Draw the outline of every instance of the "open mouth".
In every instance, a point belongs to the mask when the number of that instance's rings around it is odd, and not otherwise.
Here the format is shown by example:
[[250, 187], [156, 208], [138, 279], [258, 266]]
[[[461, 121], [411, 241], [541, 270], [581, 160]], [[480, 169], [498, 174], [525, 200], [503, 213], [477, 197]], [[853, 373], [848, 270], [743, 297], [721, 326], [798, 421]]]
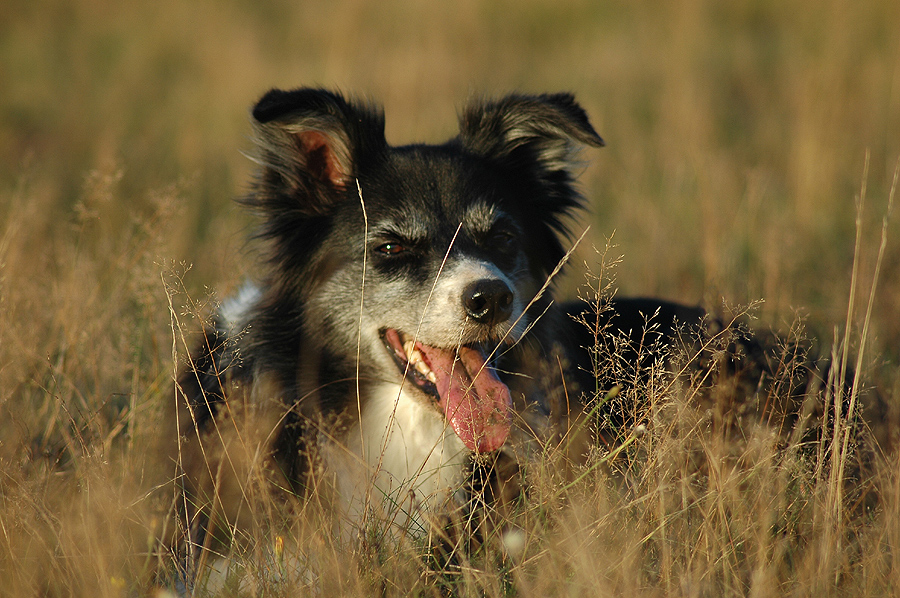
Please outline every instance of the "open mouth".
[[382, 339], [403, 374], [426, 393], [434, 397], [454, 431], [470, 450], [482, 453], [498, 450], [505, 442], [509, 434], [512, 411], [511, 395], [507, 386], [500, 381], [493, 369], [488, 366], [486, 354], [479, 346], [467, 345], [446, 349], [430, 346], [414, 340], [411, 336], [394, 329], [386, 329], [382, 331]]

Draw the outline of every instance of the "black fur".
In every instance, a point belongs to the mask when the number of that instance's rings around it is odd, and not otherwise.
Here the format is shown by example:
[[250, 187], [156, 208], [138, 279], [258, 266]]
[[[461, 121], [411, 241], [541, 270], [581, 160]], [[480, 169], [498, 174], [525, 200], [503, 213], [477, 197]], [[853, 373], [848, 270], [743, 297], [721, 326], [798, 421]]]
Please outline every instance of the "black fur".
[[[377, 385], [402, 380], [375, 328], [396, 328], [437, 348], [472, 343], [483, 349], [509, 391], [516, 411], [563, 418], [547, 387], [560, 384], [531, 376], [534, 365], [556, 350], [570, 325], [562, 312], [547, 311], [551, 296], [535, 296], [565, 254], [563, 219], [582, 204], [573, 182], [579, 145], [604, 145], [571, 95], [511, 95], [496, 101], [473, 101], [460, 115], [460, 135], [441, 145], [388, 146], [384, 138], [384, 117], [378, 108], [319, 88], [268, 92], [252, 110], [259, 171], [244, 202], [262, 221], [256, 240], [263, 247], [264, 263], [254, 282], [258, 292], [233, 321], [220, 317], [178, 382], [188, 408], [181, 413], [182, 423], [188, 449], [219, 441], [210, 431], [236, 394], [254, 405], [271, 395], [280, 401], [281, 411], [266, 446], [285, 481], [297, 492], [303, 494], [320, 433], [326, 427], [338, 435], [358, 417], [357, 388], [364, 403]], [[467, 281], [437, 291], [466, 293], [466, 289], [499, 289], [505, 309], [479, 318], [434, 315], [432, 323], [406, 315], [424, 308], [443, 268], [471, 268], [489, 273], [487, 282]], [[215, 467], [185, 472], [185, 491], [194, 505], [213, 504], [218, 481], [206, 479]], [[359, 322], [361, 299], [374, 325]], [[453, 312], [453, 301], [439, 296], [433, 300]], [[512, 339], [536, 323], [524, 339]], [[432, 401], [423, 394], [416, 401]], [[515, 296], [515, 306], [504, 304]]]

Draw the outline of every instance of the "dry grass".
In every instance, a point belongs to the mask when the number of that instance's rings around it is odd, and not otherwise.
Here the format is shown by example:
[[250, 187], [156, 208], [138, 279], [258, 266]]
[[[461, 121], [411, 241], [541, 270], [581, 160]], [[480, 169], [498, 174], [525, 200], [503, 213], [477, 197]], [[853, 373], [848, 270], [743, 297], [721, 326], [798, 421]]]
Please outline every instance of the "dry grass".
[[[438, 140], [453, 133], [453, 111], [470, 92], [573, 90], [610, 146], [594, 154], [582, 180], [590, 201], [595, 245], [613, 232], [624, 259], [615, 272], [620, 295], [652, 294], [690, 303], [762, 303], [753, 313], [759, 327], [790, 330], [798, 311], [847, 364], [861, 354], [862, 384], [879, 380], [896, 416], [900, 351], [900, 233], [895, 217], [878, 236], [900, 143], [900, 4], [893, 1], [589, 2], [412, 3], [407, 1], [308, 3], [192, 2], [117, 3], [93, 0], [64, 3], [13, 0], [0, 5], [0, 575], [1, 594], [121, 596], [151, 593], [153, 572], [167, 558], [151, 551], [173, 497], [151, 490], [160, 478], [151, 450], [171, 388], [173, 327], [168, 301], [172, 288], [177, 325], [194, 331], [212, 303], [235, 288], [253, 258], [242, 250], [248, 222], [230, 203], [248, 176], [246, 108], [268, 87], [319, 83], [369, 95], [386, 104], [389, 141]], [[686, 390], [672, 394], [661, 381], [642, 390], [667, 423], [653, 426], [610, 459], [601, 449], [576, 484], [551, 465], [560, 457], [550, 450], [545, 464], [530, 466], [531, 499], [513, 514], [515, 535], [492, 538], [443, 575], [420, 547], [371, 542], [353, 552], [316, 533], [316, 514], [281, 520], [277, 507], [241, 548], [250, 579], [261, 578], [260, 594], [369, 594], [470, 595], [892, 595], [900, 589], [900, 467], [894, 455], [850, 489], [838, 479], [850, 453], [839, 417], [815, 454], [777, 440], [765, 427], [749, 429], [739, 443], [712, 432]], [[861, 488], [877, 490], [881, 500], [869, 510], [853, 503]], [[573, 296], [581, 278], [578, 273], [559, 287]], [[856, 227], [854, 198], [863, 194], [867, 196]]]

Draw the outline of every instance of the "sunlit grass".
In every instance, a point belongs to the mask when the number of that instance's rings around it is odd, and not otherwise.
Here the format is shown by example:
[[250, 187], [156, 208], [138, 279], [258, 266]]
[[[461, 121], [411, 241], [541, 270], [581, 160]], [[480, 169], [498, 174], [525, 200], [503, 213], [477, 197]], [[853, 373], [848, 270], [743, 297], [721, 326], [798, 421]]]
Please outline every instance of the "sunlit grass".
[[[876, 436], [890, 438], [898, 415], [900, 236], [896, 216], [881, 227], [900, 146], [899, 4], [887, 0], [862, 3], [760, 2], [623, 3], [465, 2], [451, 4], [243, 2], [66, 3], [11, 1], [0, 6], [0, 577], [2, 594], [128, 596], [150, 592], [157, 572], [175, 566], [158, 542], [174, 498], [163, 485], [175, 469], [151, 450], [161, 431], [163, 406], [172, 399], [174, 317], [188, 335], [216, 302], [236, 288], [255, 257], [243, 246], [250, 221], [231, 204], [249, 177], [247, 109], [268, 87], [320, 84], [370, 96], [385, 104], [389, 142], [437, 141], [453, 134], [455, 109], [471, 93], [572, 90], [609, 146], [589, 153], [582, 181], [592, 212], [572, 230], [592, 229], [559, 288], [571, 297], [582, 282], [581, 260], [609, 276], [592, 250], [614, 232], [617, 293], [655, 295], [688, 303], [752, 305], [754, 325], [795, 337], [798, 314], [842, 362], [862, 354], [860, 384], [834, 384], [833, 393], [856, 392], [878, 382], [890, 404]], [[329, 517], [308, 505], [260, 506], [262, 524], [233, 546], [245, 589], [273, 593], [468, 595], [890, 595], [900, 584], [900, 469], [895, 454], [872, 464], [865, 480], [852, 480], [842, 419], [833, 419], [821, 452], [787, 443], [764, 426], [746, 430], [739, 442], [711, 431], [688, 386], [671, 393], [661, 374], [643, 393], [666, 419], [638, 434], [625, 430], [578, 469], [557, 466], [564, 452], [548, 446], [545, 462], [528, 466], [529, 500], [511, 510], [507, 527], [448, 565], [415, 544], [369, 543], [351, 550], [320, 532]], [[857, 228], [854, 200], [863, 182], [866, 198]], [[867, 511], [856, 499], [873, 493], [879, 500]]]

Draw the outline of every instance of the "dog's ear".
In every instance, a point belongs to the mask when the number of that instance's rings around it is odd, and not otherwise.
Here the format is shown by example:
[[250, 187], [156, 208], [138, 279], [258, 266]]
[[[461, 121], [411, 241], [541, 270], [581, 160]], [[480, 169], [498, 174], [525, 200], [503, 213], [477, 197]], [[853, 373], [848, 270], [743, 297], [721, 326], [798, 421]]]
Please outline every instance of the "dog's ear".
[[253, 109], [252, 116], [258, 152], [256, 158], [263, 170], [257, 183], [256, 193], [284, 199], [288, 197], [300, 204], [293, 206], [311, 214], [324, 214], [352, 183], [361, 155], [385, 146], [383, 113], [373, 107], [348, 101], [338, 94], [318, 89], [302, 88], [290, 91], [274, 89], [265, 94]]
[[476, 101], [467, 106], [460, 118], [460, 140], [465, 148], [476, 154], [506, 163], [512, 167], [520, 166], [533, 169], [536, 165], [547, 173], [570, 170], [575, 161], [579, 144], [603, 147], [604, 142], [591, 125], [585, 112], [575, 101], [570, 93], [530, 96], [514, 94], [495, 101]]
[[[532, 232], [546, 250], [540, 260], [546, 269], [552, 268], [565, 253], [557, 236], [568, 232], [560, 217], [581, 204], [581, 198], [574, 185], [578, 149], [583, 145], [602, 147], [604, 142], [591, 125], [585, 112], [575, 101], [571, 94], [559, 94], [530, 96], [513, 94], [495, 101], [476, 101], [469, 104], [460, 117], [459, 143], [468, 151], [490, 161], [506, 171], [525, 191], [520, 197], [538, 224]], [[529, 193], [528, 189], [536, 189], [537, 193]]]

